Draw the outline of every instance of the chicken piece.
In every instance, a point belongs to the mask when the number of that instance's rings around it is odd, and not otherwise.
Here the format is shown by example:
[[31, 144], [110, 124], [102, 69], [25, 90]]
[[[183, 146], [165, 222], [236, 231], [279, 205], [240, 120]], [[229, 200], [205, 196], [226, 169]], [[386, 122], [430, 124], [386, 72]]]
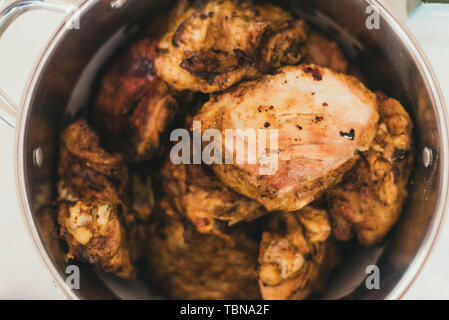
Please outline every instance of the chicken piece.
[[180, 0], [175, 10], [174, 18], [168, 31], [159, 44], [160, 53], [155, 62], [157, 75], [177, 90], [190, 90], [208, 93], [225, 89], [243, 80], [254, 79], [258, 77], [263, 73], [278, 67], [298, 63], [304, 54], [305, 40], [307, 36], [307, 27], [304, 20], [294, 20], [290, 14], [276, 6], [268, 4], [256, 5], [250, 0], [224, 0], [194, 1], [192, 5], [186, 0]]
[[314, 64], [331, 69], [334, 71], [347, 74], [349, 67], [348, 61], [339, 46], [336, 42], [330, 39], [321, 33], [316, 31], [310, 31], [306, 44], [306, 54], [304, 60], [305, 63], [310, 63]]
[[[153, 284], [158, 288], [170, 299], [189, 299], [193, 300], [216, 299], [237, 299], [260, 299], [257, 283], [257, 242], [248, 236], [247, 226], [238, 225], [220, 234], [205, 234], [197, 232], [189, 222], [179, 216], [160, 213], [159, 217], [154, 215], [148, 232], [148, 238], [147, 258], [149, 266], [148, 273]], [[169, 206], [169, 202], [164, 200], [164, 207]]]
[[155, 154], [159, 147], [162, 134], [173, 120], [178, 108], [177, 97], [181, 95], [174, 92], [161, 80], [155, 74], [153, 66], [156, 55], [156, 50], [159, 37], [150, 33], [138, 39], [116, 57], [103, 75], [92, 112], [93, 123], [105, 139], [105, 143], [112, 149], [126, 154], [129, 160], [136, 162], [149, 159]]
[[[277, 75], [267, 75], [259, 80], [240, 84], [220, 95], [216, 95], [204, 105], [195, 120], [201, 122], [201, 132], [214, 128], [221, 132], [221, 137], [229, 136], [229, 130], [233, 130], [236, 143], [229, 143], [229, 138], [215, 139], [210, 144], [225, 155], [234, 155], [233, 165], [224, 161], [213, 164], [213, 169], [220, 180], [237, 192], [250, 198], [258, 200], [268, 210], [297, 211], [319, 197], [325, 190], [339, 182], [343, 176], [356, 162], [358, 152], [369, 150], [377, 128], [378, 117], [376, 96], [354, 78], [313, 65], [279, 68]], [[243, 152], [251, 156], [242, 157]], [[270, 135], [269, 144], [265, 143]]]
[[308, 206], [295, 213], [281, 213], [270, 216], [269, 230], [263, 233], [259, 254], [259, 285], [263, 299], [270, 300], [300, 300], [305, 299], [321, 291], [326, 283], [329, 272], [334, 268], [338, 261], [338, 255], [335, 244], [328, 239], [331, 233], [331, 225], [326, 211]]
[[84, 198], [74, 203], [64, 201], [60, 202], [59, 207], [58, 220], [60, 227], [60, 233], [67, 243], [69, 248], [68, 258], [75, 257], [94, 265], [100, 270], [106, 273], [112, 273], [123, 278], [135, 278], [135, 269], [131, 262], [125, 236], [126, 232], [120, 223], [119, 216], [119, 205], [108, 199], [102, 199], [101, 195], [95, 194]]
[[265, 213], [261, 205], [256, 201], [247, 198], [236, 193], [231, 190], [218, 180], [210, 169], [202, 165], [184, 165], [186, 164], [174, 165], [168, 158], [162, 172], [162, 177], [165, 191], [171, 203], [177, 214], [184, 215], [195, 227], [198, 232], [205, 233], [209, 233], [216, 232], [220, 225], [216, 226], [216, 221], [224, 221], [231, 225], [235, 224], [242, 221], [248, 221], [256, 219]]
[[100, 147], [100, 143], [98, 135], [93, 131], [89, 127], [85, 120], [78, 120], [66, 128], [61, 135], [60, 158], [58, 173], [61, 178], [60, 185], [60, 196], [76, 199], [82, 197], [83, 193], [89, 190], [94, 190], [106, 194], [110, 197], [116, 199], [124, 195], [128, 182], [128, 171], [123, 162], [123, 157], [118, 154], [110, 154]]
[[69, 246], [68, 259], [76, 258], [91, 263], [99, 270], [108, 273], [112, 273], [123, 278], [135, 278], [136, 271], [132, 263], [141, 252], [134, 244], [131, 248], [129, 243], [138, 244], [136, 228], [136, 216], [129, 208], [129, 200], [127, 195], [128, 185], [128, 172], [122, 161], [122, 157], [117, 154], [110, 154], [100, 147], [98, 136], [88, 126], [85, 120], [79, 120], [68, 126], [61, 135], [60, 160], [58, 171], [60, 178], [58, 185], [58, 222], [60, 226], [60, 234]]
[[387, 97], [379, 92], [378, 98], [380, 117], [380, 124], [373, 144], [370, 149], [362, 154], [353, 171], [349, 173], [342, 184], [329, 191], [330, 213], [333, 226], [333, 233], [336, 239], [343, 241], [349, 240], [356, 234], [358, 241], [362, 244], [367, 246], [372, 245], [382, 240], [398, 219], [407, 196], [407, 186], [413, 163], [412, 138], [413, 124], [407, 112], [397, 100]]

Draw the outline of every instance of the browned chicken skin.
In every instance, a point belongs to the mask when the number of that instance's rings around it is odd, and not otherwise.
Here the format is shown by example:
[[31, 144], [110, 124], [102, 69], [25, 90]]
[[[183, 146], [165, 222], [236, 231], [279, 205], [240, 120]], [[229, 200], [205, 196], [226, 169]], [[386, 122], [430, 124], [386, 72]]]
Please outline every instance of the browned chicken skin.
[[[148, 245], [147, 252], [149, 267], [149, 274], [152, 278], [152, 282], [169, 298], [198, 300], [209, 299], [258, 299], [260, 295], [257, 285], [257, 242], [248, 236], [247, 226], [239, 225], [231, 228], [226, 232], [210, 234], [199, 233], [190, 223], [178, 215], [169, 215], [163, 212], [152, 220], [148, 234]], [[165, 208], [170, 205], [168, 201], [163, 200]]]
[[[129, 208], [129, 202], [127, 198], [128, 178], [128, 171], [120, 155], [108, 153], [100, 147], [98, 137], [88, 126], [84, 120], [79, 120], [70, 125], [62, 134], [60, 150], [60, 163], [58, 171], [61, 178], [58, 185], [58, 221], [60, 228], [60, 233], [67, 243], [69, 248], [68, 259], [75, 258], [94, 264], [100, 271], [111, 273], [123, 278], [135, 278], [136, 271], [132, 263], [141, 253], [138, 246], [136, 227], [136, 216]], [[130, 241], [135, 245], [129, 246]]]
[[175, 116], [178, 105], [175, 95], [180, 95], [175, 93], [155, 75], [153, 64], [156, 57], [156, 49], [159, 36], [149, 33], [138, 39], [128, 48], [113, 60], [102, 79], [92, 113], [95, 126], [102, 134], [110, 147], [125, 154], [130, 160], [135, 161], [147, 160], [155, 154], [160, 145], [160, 136], [167, 128]]
[[192, 223], [199, 232], [205, 233], [209, 233], [217, 231], [216, 221], [222, 221], [226, 222], [230, 225], [243, 221], [248, 221], [256, 219], [265, 213], [261, 205], [257, 202], [240, 195], [230, 189], [215, 177], [214, 173], [208, 168], [202, 165], [174, 165], [168, 158], [162, 172], [162, 180], [165, 191], [172, 206], [178, 214], [183, 215]]
[[[279, 69], [277, 75], [266, 75], [260, 80], [242, 83], [220, 95], [216, 95], [204, 105], [195, 120], [201, 122], [203, 134], [208, 129], [218, 129], [224, 138], [228, 129], [241, 132], [265, 130], [268, 137], [273, 129], [277, 131], [277, 145], [266, 145], [262, 152], [268, 154], [272, 159], [272, 172], [261, 172], [266, 166], [260, 154], [259, 142], [244, 135], [237, 136], [231, 150], [224, 139], [213, 141], [217, 149], [234, 156], [234, 164], [214, 164], [213, 169], [221, 181], [239, 193], [258, 201], [268, 210], [297, 211], [317, 198], [326, 190], [339, 182], [343, 176], [356, 163], [358, 151], [368, 151], [376, 131], [378, 119], [376, 96], [354, 78], [313, 65], [302, 65]], [[246, 158], [239, 162], [235, 155], [242, 152], [241, 148], [246, 148], [249, 154], [258, 154], [257, 159]]]
[[207, 93], [225, 89], [243, 80], [253, 79], [260, 76], [265, 71], [287, 65], [298, 63], [304, 54], [304, 44], [307, 34], [306, 23], [302, 20], [294, 20], [290, 14], [275, 6], [268, 4], [256, 5], [250, 0], [224, 0], [196, 1], [191, 5], [185, 0], [180, 0], [175, 10], [174, 19], [159, 45], [160, 54], [156, 60], [155, 65], [157, 74], [171, 86], [178, 90], [189, 90]]
[[296, 213], [279, 213], [271, 216], [267, 231], [263, 233], [259, 251], [259, 284], [261, 292], [263, 298], [269, 300], [296, 300], [305, 299], [323, 289], [329, 272], [334, 268], [338, 261], [338, 254], [336, 246], [329, 238], [331, 231], [331, 225], [326, 211], [308, 206]]
[[[358, 74], [336, 42], [315, 30], [310, 31], [305, 21], [274, 5], [248, 0], [179, 0], [168, 16], [160, 17], [145, 33], [134, 40], [116, 56], [105, 70], [91, 111], [92, 121], [107, 149], [103, 149], [98, 135], [82, 120], [74, 122], [61, 135], [57, 214], [60, 235], [68, 245], [67, 259], [76, 259], [92, 264], [97, 270], [127, 279], [137, 277], [136, 263], [144, 256], [148, 269], [144, 270], [153, 286], [170, 299], [240, 299], [293, 300], [306, 299], [323, 291], [329, 274], [339, 261], [338, 245], [331, 236], [343, 242], [355, 236], [363, 245], [372, 245], [382, 240], [398, 219], [407, 195], [406, 188], [413, 163], [411, 119], [399, 102], [380, 93], [374, 94], [355, 78], [346, 74]], [[267, 163], [237, 163], [236, 150], [227, 150], [222, 140], [212, 139], [218, 149], [233, 156], [234, 164], [176, 164], [159, 156], [166, 150], [163, 140], [171, 123], [185, 115], [188, 122], [201, 121], [201, 132], [215, 128], [224, 138], [226, 130], [277, 130], [279, 143], [263, 147], [265, 156], [277, 155], [275, 172], [261, 174]], [[234, 148], [240, 142], [260, 160], [260, 147], [247, 137], [235, 137]], [[54, 241], [56, 228], [48, 228], [43, 237]], [[52, 217], [50, 210], [40, 217], [41, 223], [50, 224]], [[153, 164], [142, 162], [154, 158], [157, 169], [149, 169]], [[161, 190], [153, 189], [153, 182], [161, 185]], [[195, 92], [197, 107], [191, 103]], [[262, 219], [257, 219], [268, 212], [273, 212]]]
[[382, 240], [398, 219], [407, 195], [407, 185], [413, 162], [412, 145], [412, 132], [413, 124], [408, 114], [401, 104], [396, 100], [379, 93], [378, 98], [380, 117], [380, 124], [373, 144], [369, 150], [363, 153], [354, 170], [350, 172], [343, 183], [330, 191], [329, 195], [331, 206], [330, 213], [333, 223], [333, 234], [338, 240], [347, 241], [356, 235], [359, 242], [365, 245], [372, 245]]

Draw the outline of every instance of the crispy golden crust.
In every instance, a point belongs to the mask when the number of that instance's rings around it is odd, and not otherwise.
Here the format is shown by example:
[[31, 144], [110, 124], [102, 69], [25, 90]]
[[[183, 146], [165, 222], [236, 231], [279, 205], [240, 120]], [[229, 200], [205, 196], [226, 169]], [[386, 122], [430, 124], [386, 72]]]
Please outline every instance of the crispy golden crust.
[[67, 243], [69, 247], [69, 257], [75, 257], [94, 265], [100, 270], [106, 273], [112, 273], [120, 277], [127, 278], [131, 278], [135, 277], [135, 269], [131, 262], [125, 239], [123, 238], [126, 233], [120, 223], [118, 213], [118, 207], [110, 201], [97, 199], [93, 196], [92, 199], [84, 199], [74, 203], [63, 201], [59, 203], [59, 209], [58, 220], [60, 227], [60, 233]]
[[128, 48], [115, 58], [102, 77], [92, 113], [94, 123], [104, 137], [107, 144], [113, 149], [125, 153], [131, 161], [139, 161], [146, 160], [152, 157], [160, 146], [160, 137], [174, 118], [178, 105], [175, 93], [171, 91], [167, 85], [156, 76], [153, 68], [158, 40], [158, 36], [150, 33], [139, 38]]
[[230, 225], [243, 221], [251, 221], [265, 214], [266, 212], [259, 203], [253, 200], [249, 199], [234, 192], [218, 180], [210, 169], [202, 165], [174, 165], [168, 158], [162, 172], [162, 178], [164, 189], [173, 207], [179, 215], [184, 215], [194, 225], [198, 232], [208, 233], [217, 231], [216, 220], [226, 222]]
[[137, 274], [132, 262], [141, 255], [140, 240], [143, 234], [138, 232], [138, 216], [130, 209], [131, 203], [127, 193], [128, 189], [128, 171], [120, 155], [107, 153], [99, 144], [99, 139], [95, 132], [90, 129], [85, 120], [78, 120], [65, 129], [61, 136], [59, 172], [60, 178], [58, 185], [58, 219], [61, 237], [67, 242], [69, 249], [67, 256], [70, 259], [76, 258], [92, 264], [101, 271], [114, 274], [123, 278], [133, 278]]
[[295, 213], [279, 213], [272, 216], [267, 231], [263, 233], [259, 251], [259, 285], [263, 299], [270, 300], [300, 300], [305, 299], [323, 289], [329, 272], [334, 268], [338, 261], [338, 254], [335, 245], [329, 238], [331, 227], [327, 212], [323, 210], [311, 207], [307, 207]]
[[380, 117], [380, 124], [373, 144], [369, 150], [363, 153], [354, 170], [350, 172], [343, 183], [329, 192], [330, 207], [330, 214], [332, 218], [334, 236], [339, 240], [346, 241], [352, 238], [355, 233], [359, 242], [365, 245], [372, 245], [382, 240], [398, 219], [407, 195], [407, 186], [413, 162], [412, 135], [413, 124], [407, 112], [398, 101], [387, 97], [379, 92], [378, 98]]
[[304, 54], [304, 44], [307, 34], [307, 28], [304, 20], [293, 20], [290, 14], [273, 5], [254, 5], [252, 1], [224, 0], [212, 0], [190, 5], [188, 1], [180, 0], [174, 11], [173, 20], [168, 31], [159, 44], [160, 53], [155, 62], [156, 73], [172, 87], [181, 90], [201, 91], [207, 93], [223, 90], [243, 80], [253, 79], [261, 75], [265, 71], [285, 65], [298, 63]]
[[199, 234], [189, 222], [184, 222], [179, 216], [162, 213], [150, 223], [147, 253], [149, 268], [148, 272], [154, 284], [168, 297], [174, 299], [189, 299], [193, 300], [214, 299], [258, 299], [260, 295], [257, 285], [257, 243], [247, 235], [248, 231], [244, 225], [233, 227], [226, 232], [218, 234]]
[[[242, 83], [214, 97], [204, 105], [194, 120], [201, 121], [203, 133], [209, 129], [218, 129], [224, 138], [228, 129], [244, 132], [251, 130], [257, 132], [266, 128], [266, 136], [273, 129], [277, 131], [278, 145], [264, 149], [269, 155], [277, 154], [278, 158], [273, 160], [275, 169], [271, 174], [262, 174], [260, 169], [264, 168], [259, 157], [255, 164], [245, 159], [244, 163], [238, 163], [236, 154], [241, 151], [237, 145], [231, 150], [226, 149], [225, 139], [214, 141], [218, 150], [225, 150], [234, 155], [234, 164], [214, 164], [213, 169], [220, 180], [235, 191], [259, 202], [268, 210], [297, 211], [319, 197], [327, 189], [340, 182], [342, 177], [356, 162], [358, 152], [368, 150], [373, 140], [377, 127], [378, 117], [376, 96], [354, 78], [314, 65], [302, 65], [279, 69], [277, 75], [267, 75], [256, 81]], [[240, 136], [240, 140], [245, 139], [247, 150], [258, 150], [257, 142]]]

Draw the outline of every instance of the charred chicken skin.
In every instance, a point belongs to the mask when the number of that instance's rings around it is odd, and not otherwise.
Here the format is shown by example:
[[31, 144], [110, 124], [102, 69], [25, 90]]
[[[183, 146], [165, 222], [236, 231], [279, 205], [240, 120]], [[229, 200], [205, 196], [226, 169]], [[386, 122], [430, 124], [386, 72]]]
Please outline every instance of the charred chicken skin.
[[195, 227], [197, 231], [204, 233], [210, 233], [217, 232], [220, 226], [216, 226], [216, 221], [222, 221], [230, 225], [243, 221], [251, 221], [263, 215], [266, 212], [258, 202], [237, 194], [221, 182], [210, 169], [202, 165], [174, 165], [168, 158], [162, 172], [162, 178], [164, 189], [172, 206], [179, 215], [184, 215]]
[[180, 0], [173, 15], [174, 19], [170, 26], [168, 31], [159, 44], [159, 55], [155, 61], [156, 73], [172, 87], [178, 90], [200, 91], [206, 93], [223, 90], [243, 80], [255, 79], [265, 72], [286, 65], [297, 64], [304, 55], [305, 40], [307, 36], [307, 28], [304, 20], [294, 20], [291, 15], [278, 7], [270, 4], [257, 5], [249, 0], [225, 0], [195, 1], [191, 4], [185, 0]]
[[173, 91], [161, 80], [157, 77], [154, 71], [154, 63], [158, 39], [157, 35], [150, 33], [138, 39], [128, 48], [114, 59], [102, 78], [92, 113], [93, 122], [104, 138], [106, 143], [114, 150], [124, 153], [130, 161], [136, 161], [148, 160], [155, 154], [159, 147], [161, 134], [165, 131], [175, 116], [178, 105], [176, 98], [178, 94]]
[[129, 242], [137, 244], [135, 228], [135, 214], [129, 208], [126, 192], [128, 184], [128, 171], [122, 160], [122, 156], [115, 154], [110, 154], [100, 147], [98, 136], [88, 126], [85, 120], [79, 120], [70, 125], [62, 134], [60, 149], [60, 163], [58, 171], [60, 178], [58, 189], [58, 221], [60, 228], [60, 233], [69, 246], [68, 259], [75, 258], [94, 264], [100, 271], [111, 273], [123, 278], [135, 278], [136, 271], [132, 263], [140, 253], [137, 246], [130, 248]]
[[[248, 235], [247, 226], [238, 225], [220, 233], [199, 233], [193, 225], [187, 220], [178, 215], [171, 215], [161, 212], [159, 216], [152, 220], [148, 234], [148, 245], [147, 252], [150, 275], [154, 284], [168, 297], [172, 299], [190, 299], [194, 300], [213, 299], [260, 299], [257, 283], [257, 242]], [[163, 200], [163, 208], [170, 206], [170, 201]]]
[[310, 295], [318, 293], [323, 289], [329, 272], [336, 266], [339, 257], [336, 246], [329, 238], [331, 231], [331, 225], [326, 211], [308, 206], [296, 213], [280, 213], [271, 216], [267, 231], [263, 233], [259, 251], [259, 285], [263, 299], [270, 300], [299, 300], [308, 298]]
[[353, 171], [349, 173], [342, 184], [329, 191], [330, 210], [335, 238], [342, 241], [347, 241], [355, 235], [361, 244], [369, 246], [381, 241], [399, 218], [405, 200], [407, 196], [407, 186], [413, 162], [412, 141], [412, 134], [413, 124], [406, 110], [397, 100], [390, 98], [378, 92], [378, 99], [380, 118], [380, 122], [374, 142], [368, 151], [363, 152]]
[[[228, 129], [241, 132], [276, 129], [277, 135], [277, 146], [270, 144], [261, 151], [273, 156], [278, 167], [270, 173], [262, 172], [260, 168], [265, 167], [261, 157], [255, 160], [248, 157], [243, 161], [234, 160], [233, 164], [213, 164], [213, 170], [221, 181], [237, 192], [261, 203], [268, 210], [297, 211], [317, 198], [326, 190], [339, 182], [343, 176], [356, 163], [359, 151], [368, 151], [377, 129], [378, 116], [376, 96], [354, 78], [314, 65], [302, 65], [294, 67], [286, 67], [278, 70], [276, 75], [267, 75], [259, 80], [240, 84], [221, 94], [216, 95], [204, 106], [194, 120], [201, 121], [203, 133], [209, 129], [219, 130], [224, 137]], [[231, 150], [225, 140], [214, 141], [216, 148], [225, 154], [237, 154], [239, 145], [251, 150], [259, 150], [259, 141], [238, 134]]]

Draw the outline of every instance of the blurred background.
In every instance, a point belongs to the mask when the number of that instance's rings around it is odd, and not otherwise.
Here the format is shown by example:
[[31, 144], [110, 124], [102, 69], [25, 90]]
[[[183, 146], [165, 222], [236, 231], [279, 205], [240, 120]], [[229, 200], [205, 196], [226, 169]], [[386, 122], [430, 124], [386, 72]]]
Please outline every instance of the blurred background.
[[[14, 170], [14, 131], [0, 120], [0, 288], [0, 299], [64, 299], [64, 295], [58, 289], [35, 251], [30, 237], [27, 233], [22, 215], [19, 209], [16, 192]], [[38, 12], [28, 12], [15, 22], [0, 40], [0, 87], [16, 102], [20, 101], [24, 87], [35, 60], [62, 17], [58, 13]], [[383, 0], [399, 19], [403, 20], [420, 44], [433, 67], [447, 102], [449, 99], [449, 4], [421, 4], [416, 0]], [[449, 299], [449, 220], [446, 220], [436, 247], [420, 275], [406, 295], [404, 299]]]

